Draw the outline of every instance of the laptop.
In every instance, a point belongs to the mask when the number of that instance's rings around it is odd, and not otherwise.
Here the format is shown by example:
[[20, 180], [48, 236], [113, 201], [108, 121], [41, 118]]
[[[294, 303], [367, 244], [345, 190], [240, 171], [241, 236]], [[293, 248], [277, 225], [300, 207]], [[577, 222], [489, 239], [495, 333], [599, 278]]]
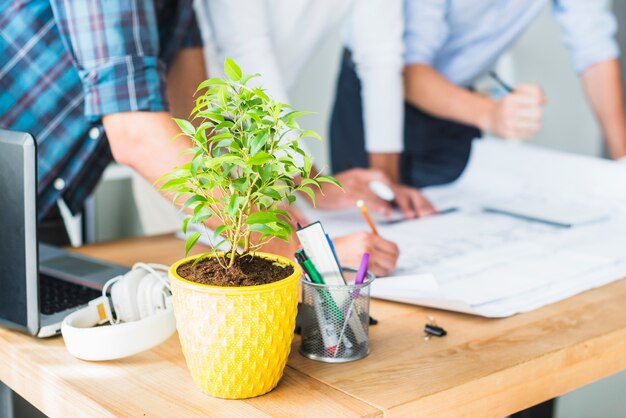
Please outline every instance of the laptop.
[[37, 144], [31, 134], [0, 129], [0, 322], [0, 326], [21, 330], [41, 338], [59, 334], [62, 320], [70, 313], [84, 306], [91, 300], [101, 296], [103, 285], [110, 279], [128, 272], [128, 267], [76, 254], [37, 242]]

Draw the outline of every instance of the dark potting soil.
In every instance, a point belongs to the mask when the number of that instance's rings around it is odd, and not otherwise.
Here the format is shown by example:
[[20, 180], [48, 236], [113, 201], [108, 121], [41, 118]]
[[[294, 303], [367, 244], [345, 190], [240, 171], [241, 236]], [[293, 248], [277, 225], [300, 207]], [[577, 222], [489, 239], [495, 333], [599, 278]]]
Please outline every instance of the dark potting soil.
[[[203, 259], [195, 265], [191, 262], [178, 266], [177, 273], [187, 280], [198, 283], [216, 286], [227, 286], [231, 287], [252, 286], [266, 284], [281, 280], [293, 274], [294, 270], [292, 266], [284, 266], [263, 258], [250, 256], [240, 256], [232, 267], [224, 269], [217, 259], [212, 257]], [[228, 259], [222, 260], [222, 264], [228, 263]]]

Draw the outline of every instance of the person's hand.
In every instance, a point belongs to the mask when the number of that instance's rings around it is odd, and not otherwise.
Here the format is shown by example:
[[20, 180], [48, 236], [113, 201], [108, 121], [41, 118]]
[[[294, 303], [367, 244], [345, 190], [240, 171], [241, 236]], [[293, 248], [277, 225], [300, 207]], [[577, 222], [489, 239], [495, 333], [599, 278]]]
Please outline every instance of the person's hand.
[[412, 187], [399, 184], [391, 185], [391, 189], [394, 193], [395, 197], [395, 202], [405, 218], [408, 219], [432, 215], [437, 213], [436, 209], [433, 206], [422, 194], [419, 190]]
[[386, 276], [395, 269], [399, 254], [399, 250], [396, 244], [381, 237], [367, 232], [359, 232], [332, 239], [337, 256], [341, 265], [357, 268], [360, 264], [361, 259], [364, 252], [370, 253], [370, 260], [368, 270], [379, 276]]
[[546, 101], [543, 91], [540, 86], [535, 85], [523, 84], [516, 86], [514, 91], [508, 94], [496, 102], [489, 116], [489, 121], [485, 129], [502, 138], [528, 139], [535, 135], [540, 128], [543, 115], [543, 106]]
[[388, 178], [382, 172], [378, 170], [359, 168], [354, 168], [333, 175], [339, 182], [342, 186], [343, 190], [332, 184], [328, 183], [322, 183], [322, 190], [314, 189], [316, 200], [316, 206], [321, 209], [332, 210], [343, 209], [349, 207], [354, 207], [357, 200], [363, 200], [368, 209], [371, 211], [385, 215], [390, 215], [392, 210], [391, 203], [382, 199], [372, 191], [369, 185], [371, 181], [378, 181], [387, 185], [391, 184]]
[[406, 186], [395, 184], [381, 171], [372, 169], [355, 168], [333, 175], [342, 185], [344, 191], [331, 184], [324, 183], [321, 190], [314, 190], [316, 197], [316, 207], [323, 209], [332, 210], [341, 209], [354, 206], [357, 200], [363, 200], [368, 210], [388, 217], [392, 211], [392, 203], [381, 198], [370, 189], [370, 182], [377, 181], [384, 184], [390, 188], [395, 194], [395, 202], [406, 218], [429, 215], [436, 212], [432, 206], [421, 194], [419, 190]]

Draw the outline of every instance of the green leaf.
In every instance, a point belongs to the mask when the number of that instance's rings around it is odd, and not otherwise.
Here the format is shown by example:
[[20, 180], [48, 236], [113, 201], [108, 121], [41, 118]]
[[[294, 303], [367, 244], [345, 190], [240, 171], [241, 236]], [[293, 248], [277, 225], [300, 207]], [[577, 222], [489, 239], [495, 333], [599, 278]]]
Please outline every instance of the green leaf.
[[250, 147], [250, 154], [252, 155], [256, 155], [263, 147], [266, 143], [268, 138], [268, 136], [267, 132], [261, 132], [255, 136], [251, 142]]
[[340, 188], [343, 190], [343, 188], [339, 181], [334, 178], [335, 177], [329, 176], [318, 176], [315, 178], [318, 182], [322, 182], [331, 183]]
[[303, 192], [308, 196], [313, 203], [314, 205], [315, 199], [315, 195], [313, 191], [310, 187], [311, 186], [306, 186], [299, 189]]
[[224, 64], [224, 72], [228, 77], [229, 78], [234, 81], [238, 81], [241, 80], [242, 76], [242, 72], [239, 66], [231, 59], [230, 58], [226, 58]]
[[289, 124], [289, 122], [293, 121], [298, 118], [305, 115], [312, 114], [313, 114], [313, 112], [303, 111], [292, 111], [281, 117], [281, 119], [285, 124]]
[[270, 178], [272, 174], [272, 166], [268, 165], [261, 167], [261, 168], [259, 172], [261, 179], [263, 182], [267, 182]]
[[183, 221], [182, 226], [182, 231], [185, 235], [187, 232], [187, 230], [188, 224], [191, 218], [190, 216], [186, 216]]
[[231, 226], [229, 225], [224, 224], [219, 226], [214, 230], [214, 239], [218, 237], [223, 232], [231, 229]]
[[320, 185], [319, 183], [316, 179], [306, 178], [302, 178], [300, 184], [303, 186], [310, 185], [314, 185], [318, 187], [319, 189]]
[[161, 190], [165, 190], [176, 189], [183, 185], [187, 184], [187, 178], [176, 178], [169, 180], [158, 188]]
[[278, 191], [272, 188], [265, 188], [261, 190], [260, 189], [259, 193], [268, 197], [269, 197], [274, 200], [278, 201], [282, 200], [282, 197]]
[[203, 156], [202, 152], [198, 152], [194, 157], [192, 160], [191, 169], [190, 171], [193, 177], [194, 176], [195, 177], [198, 170], [203, 161]]
[[263, 224], [254, 224], [249, 226], [249, 231], [254, 232], [259, 232], [265, 235], [273, 235], [275, 230], [271, 228], [267, 225]]
[[228, 120], [224, 120], [218, 124], [215, 128], [216, 130], [223, 129], [229, 129], [233, 127], [234, 125], [234, 123], [232, 121]]
[[242, 76], [242, 77], [240, 81], [241, 84], [246, 85], [249, 80], [260, 76], [260, 74], [256, 73], [258, 74], [254, 74], [246, 75]]
[[273, 156], [263, 151], [260, 152], [254, 155], [249, 159], [248, 158], [247, 164], [252, 165], [262, 165], [273, 159]]
[[254, 212], [247, 217], [245, 223], [249, 225], [256, 224], [264, 224], [278, 221], [276, 214], [272, 212]]
[[234, 179], [232, 182], [233, 187], [238, 191], [242, 193], [246, 192], [249, 186], [249, 182], [248, 178], [244, 177], [239, 177], [241, 178]]
[[192, 123], [186, 120], [182, 119], [174, 118], [174, 120], [183, 133], [189, 136], [194, 137], [195, 133], [195, 128]]
[[312, 130], [305, 130], [300, 134], [300, 138], [307, 137], [311, 137], [317, 139], [321, 141], [322, 139], [320, 135], [316, 132]]
[[198, 195], [195, 195], [190, 197], [190, 198], [186, 200], [181, 209], [184, 210], [190, 207], [195, 204], [199, 203], [203, 203], [206, 202], [206, 198], [202, 196]]
[[310, 173], [312, 169], [312, 161], [309, 156], [305, 155], [303, 157], [304, 165], [303, 169], [306, 176], [308, 176]]
[[201, 90], [210, 86], [215, 85], [227, 85], [227, 82], [220, 78], [213, 78], [206, 80], [199, 84], [198, 88], [196, 89], [196, 93]]
[[206, 219], [210, 218], [212, 215], [211, 211], [207, 208], [199, 205], [195, 208], [193, 218], [192, 216], [191, 222], [195, 224], [199, 224], [203, 223]]
[[192, 232], [187, 238], [185, 248], [185, 252], [186, 256], [188, 255], [190, 251], [197, 242], [201, 235], [201, 232]]
[[229, 216], [234, 217], [239, 209], [240, 209], [240, 205], [243, 201], [245, 199], [241, 196], [236, 195], [238, 194], [232, 194], [227, 207], [226, 206], [226, 211]]

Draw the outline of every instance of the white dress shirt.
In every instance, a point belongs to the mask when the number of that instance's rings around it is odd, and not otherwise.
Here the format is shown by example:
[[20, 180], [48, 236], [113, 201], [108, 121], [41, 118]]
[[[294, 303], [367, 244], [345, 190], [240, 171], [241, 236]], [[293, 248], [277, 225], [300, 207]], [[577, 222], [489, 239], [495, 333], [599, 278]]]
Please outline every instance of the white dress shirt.
[[357, 73], [361, 81], [366, 149], [370, 152], [392, 153], [402, 151], [404, 114], [402, 70], [403, 66], [403, 35], [402, 0], [203, 0], [208, 11], [212, 34], [220, 63], [226, 57], [230, 57], [240, 65], [244, 73], [259, 73], [263, 76], [256, 81], [279, 100], [289, 103], [287, 90], [295, 84], [302, 70], [328, 33], [340, 26], [345, 27], [347, 44], [352, 51]]
[[455, 84], [469, 86], [493, 67], [502, 53], [520, 37], [549, 1], [552, 5], [552, 12], [562, 28], [562, 39], [571, 52], [573, 69], [578, 72], [598, 62], [617, 57], [619, 50], [614, 38], [617, 28], [616, 18], [608, 9], [608, 1], [602, 0], [405, 0], [405, 58], [407, 64], [421, 63], [430, 65]]

